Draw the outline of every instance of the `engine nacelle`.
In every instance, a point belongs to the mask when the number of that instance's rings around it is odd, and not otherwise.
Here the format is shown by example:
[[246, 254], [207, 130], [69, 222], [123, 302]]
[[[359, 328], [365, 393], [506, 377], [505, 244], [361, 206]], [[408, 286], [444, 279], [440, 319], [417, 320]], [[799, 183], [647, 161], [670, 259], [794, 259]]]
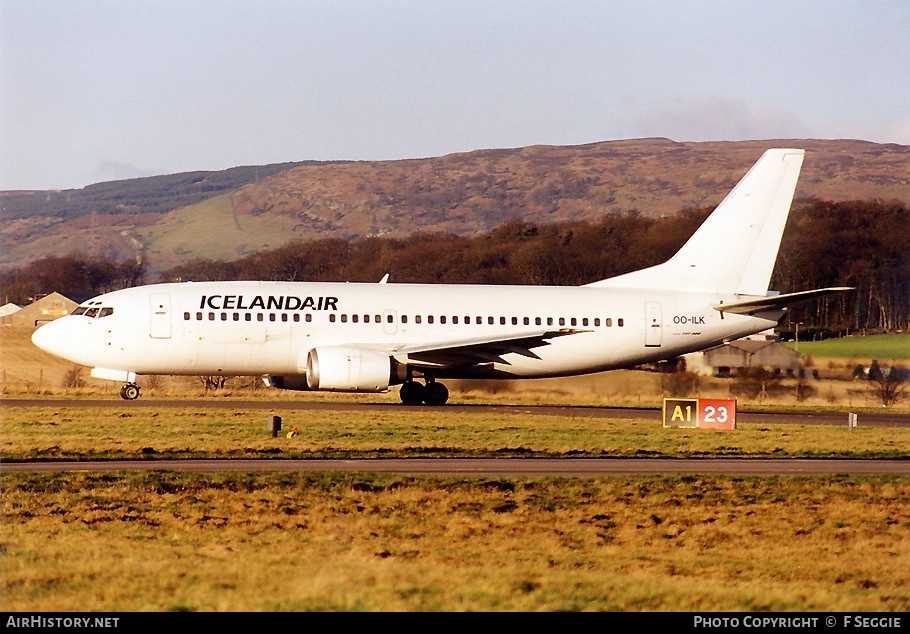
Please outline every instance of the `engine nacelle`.
[[393, 379], [396, 364], [390, 356], [384, 352], [360, 348], [340, 346], [329, 346], [311, 349], [307, 355], [306, 374], [308, 387], [312, 390], [320, 390], [354, 392], [381, 392], [387, 390]]
[[298, 375], [270, 376], [264, 378], [266, 385], [274, 388], [295, 391], [309, 391], [310, 389], [307, 383], [307, 377], [303, 374]]

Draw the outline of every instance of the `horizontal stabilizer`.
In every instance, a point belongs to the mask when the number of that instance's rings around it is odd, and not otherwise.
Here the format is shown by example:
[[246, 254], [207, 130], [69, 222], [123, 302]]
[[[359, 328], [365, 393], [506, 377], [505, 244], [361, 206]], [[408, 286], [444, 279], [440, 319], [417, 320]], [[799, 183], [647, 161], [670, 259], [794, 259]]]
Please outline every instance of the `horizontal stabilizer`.
[[819, 289], [771, 296], [728, 304], [718, 304], [713, 307], [721, 312], [740, 314], [752, 314], [758, 312], [770, 310], [778, 310], [796, 304], [808, 301], [831, 294], [853, 290], [853, 287], [830, 287], [832, 288]]

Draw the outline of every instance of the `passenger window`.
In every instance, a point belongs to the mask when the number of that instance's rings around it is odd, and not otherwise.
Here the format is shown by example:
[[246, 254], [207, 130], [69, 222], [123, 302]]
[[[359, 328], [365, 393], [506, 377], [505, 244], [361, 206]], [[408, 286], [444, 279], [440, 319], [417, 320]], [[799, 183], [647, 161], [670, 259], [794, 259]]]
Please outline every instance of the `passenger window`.
[[215, 316], [214, 312], [210, 312], [209, 314], [208, 312], [208, 319], [209, 321], [213, 321], [215, 320]]
[[257, 321], [261, 322], [264, 321], [264, 315], [261, 313], [257, 313]]
[[312, 315], [311, 313], [307, 313], [305, 319], [306, 322], [312, 322]]
[[589, 319], [587, 318], [583, 318], [582, 323], [583, 326], [588, 326], [589, 324]]
[[575, 326], [577, 325], [577, 319], [573, 317], [573, 318], [570, 319], [570, 325], [574, 327]]
[[240, 314], [235, 312], [236, 313], [232, 313], [232, 318], [234, 322], [240, 321]]
[[594, 318], [594, 325], [595, 327], [599, 327], [600, 325], [600, 318]]
[[359, 323], [359, 315], [355, 314], [354, 313], [351, 317], [352, 322], [355, 323]]
[[227, 321], [227, 313], [223, 312], [221, 314], [221, 321]]
[[375, 316], [374, 314], [374, 319], [375, 323], [381, 323], [381, 315], [377, 314]]
[[563, 317], [559, 318], [558, 322], [560, 326], [564, 326], [565, 324], [565, 318], [561, 318]]
[[617, 321], [617, 323], [618, 327], [622, 327], [624, 326], [624, 322], [623, 318], [619, 318]]
[[431, 315], [427, 317], [427, 323], [429, 324], [433, 324], [434, 322], [434, 317]]
[[605, 325], [608, 327], [612, 327], [612, 318], [606, 318], [605, 321]]
[[245, 313], [245, 321], [252, 321], [252, 314], [250, 313]]
[[548, 317], [547, 320], [547, 324], [548, 326], [552, 326], [554, 323], [554, 321], [552, 317]]
[[493, 325], [495, 322], [495, 321], [494, 317], [490, 316], [488, 318], [488, 323], [489, 325]]
[[401, 322], [402, 324], [406, 324], [408, 320], [407, 315], [402, 315], [401, 318]]
[[542, 325], [542, 320], [540, 317], [536, 317], [535, 320], [535, 325]]
[[452, 323], [457, 325], [459, 322], [459, 317], [457, 316], [453, 316], [452, 319]]
[[293, 320], [295, 323], [300, 321], [300, 317], [299, 313], [295, 313], [293, 316]]
[[201, 312], [197, 312], [196, 315], [196, 319], [198, 320], [202, 320], [203, 318], [203, 313]]
[[276, 321], [276, 316], [274, 313], [270, 313], [269, 316], [269, 321], [273, 322]]
[[390, 315], [387, 315], [387, 323], [393, 323], [394, 319], [392, 314], [388, 314]]
[[363, 316], [363, 322], [366, 323], [370, 323], [370, 315], [366, 314], [364, 315]]
[[440, 316], [440, 324], [446, 324], [446, 320], [447, 320], [446, 316]]
[[191, 315], [190, 314], [189, 312], [184, 312], [184, 320], [190, 320]]
[[288, 321], [288, 317], [287, 313], [282, 313], [281, 316], [281, 320], [282, 322], [286, 322]]
[[416, 315], [415, 318], [415, 323], [419, 324], [422, 322], [422, 318], [420, 315]]

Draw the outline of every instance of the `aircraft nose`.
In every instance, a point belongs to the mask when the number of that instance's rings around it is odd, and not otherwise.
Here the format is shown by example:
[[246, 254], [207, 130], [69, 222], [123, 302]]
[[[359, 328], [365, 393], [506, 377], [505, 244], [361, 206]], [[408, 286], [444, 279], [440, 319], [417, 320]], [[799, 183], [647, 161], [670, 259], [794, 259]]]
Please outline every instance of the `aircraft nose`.
[[63, 318], [41, 326], [33, 333], [31, 339], [34, 345], [44, 351], [61, 357], [71, 341], [71, 337], [67, 333], [67, 329], [63, 323]]

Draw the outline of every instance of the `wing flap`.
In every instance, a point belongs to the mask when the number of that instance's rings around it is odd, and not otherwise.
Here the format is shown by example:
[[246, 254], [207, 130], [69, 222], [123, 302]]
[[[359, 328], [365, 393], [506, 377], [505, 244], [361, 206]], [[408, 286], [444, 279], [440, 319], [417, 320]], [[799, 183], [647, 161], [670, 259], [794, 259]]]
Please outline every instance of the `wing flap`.
[[399, 358], [406, 355], [408, 364], [441, 367], [466, 366], [487, 363], [509, 364], [503, 357], [507, 354], [516, 354], [535, 359], [540, 358], [533, 352], [534, 348], [549, 345], [549, 339], [587, 331], [576, 329], [560, 329], [532, 331], [499, 336], [459, 340], [422, 345], [403, 346], [395, 351], [395, 356]]

